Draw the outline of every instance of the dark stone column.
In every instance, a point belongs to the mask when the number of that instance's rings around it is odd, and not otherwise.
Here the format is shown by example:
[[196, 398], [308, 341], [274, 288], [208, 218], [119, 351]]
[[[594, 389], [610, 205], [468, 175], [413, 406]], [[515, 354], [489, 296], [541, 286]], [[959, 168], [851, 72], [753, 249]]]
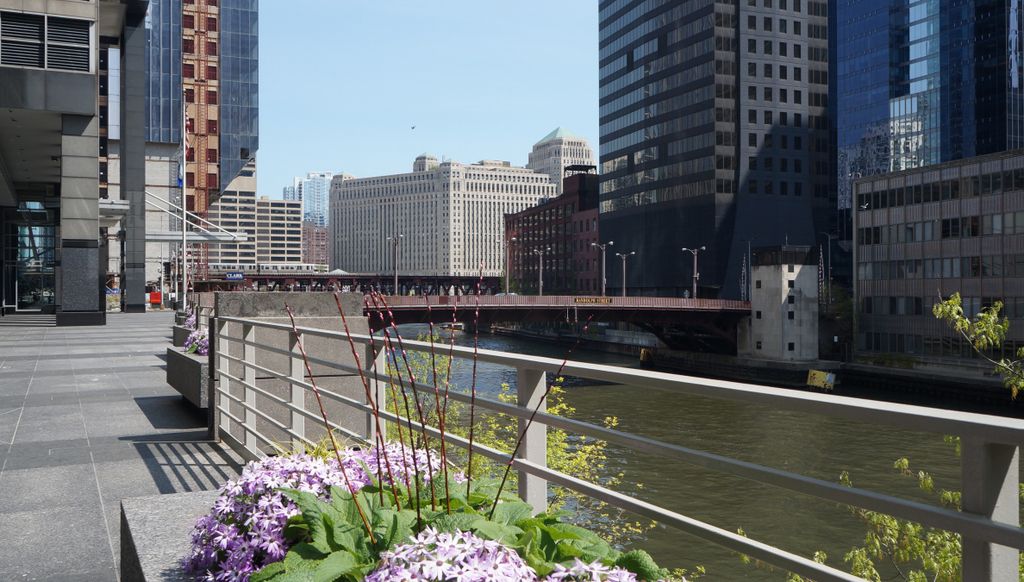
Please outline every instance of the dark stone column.
[[121, 282], [124, 310], [128, 312], [144, 312], [146, 308], [146, 229], [145, 158], [145, 47], [144, 11], [133, 10], [134, 4], [129, 4], [122, 41], [121, 76], [121, 115], [120, 170], [121, 197], [129, 202], [130, 208], [123, 220], [124, 238], [122, 265], [123, 272]]
[[60, 201], [61, 249], [56, 281], [57, 325], [105, 325], [105, 305], [99, 300], [104, 284], [102, 274], [104, 267], [100, 261], [98, 207], [98, 154], [99, 148], [98, 117], [66, 114], [62, 116]]

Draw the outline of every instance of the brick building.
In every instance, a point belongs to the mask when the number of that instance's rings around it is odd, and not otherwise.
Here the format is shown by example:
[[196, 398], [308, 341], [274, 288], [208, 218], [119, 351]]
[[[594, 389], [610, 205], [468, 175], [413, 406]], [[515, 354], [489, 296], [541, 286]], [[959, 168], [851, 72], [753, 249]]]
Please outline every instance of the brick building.
[[[563, 179], [563, 194], [543, 201], [538, 205], [505, 217], [505, 242], [509, 251], [511, 287], [513, 291], [526, 294], [538, 294], [540, 261], [544, 264], [544, 292], [548, 294], [596, 294], [600, 292], [600, 252], [591, 245], [598, 242], [598, 178], [595, 167], [578, 165], [566, 167], [567, 176]], [[609, 275], [614, 264], [609, 262]]]

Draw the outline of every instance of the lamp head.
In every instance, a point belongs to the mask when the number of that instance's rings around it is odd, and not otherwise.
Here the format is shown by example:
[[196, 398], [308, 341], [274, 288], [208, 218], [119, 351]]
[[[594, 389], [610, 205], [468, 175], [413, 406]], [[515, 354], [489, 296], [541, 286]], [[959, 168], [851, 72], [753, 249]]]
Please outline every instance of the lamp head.
[[706, 250], [706, 246], [702, 246], [697, 250], [704, 251]]

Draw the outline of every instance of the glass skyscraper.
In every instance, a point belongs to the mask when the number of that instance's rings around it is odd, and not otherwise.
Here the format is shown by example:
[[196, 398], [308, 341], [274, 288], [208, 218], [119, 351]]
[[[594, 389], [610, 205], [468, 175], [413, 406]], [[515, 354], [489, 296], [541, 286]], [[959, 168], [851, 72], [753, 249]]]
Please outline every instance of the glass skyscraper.
[[837, 174], [840, 208], [852, 206], [851, 185], [856, 178], [918, 167], [1017, 148], [1023, 145], [1022, 105], [1021, 0], [921, 0], [892, 2], [888, 0], [843, 0], [836, 8], [836, 46]]
[[[258, 0], [223, 0], [209, 5], [218, 7], [215, 15], [201, 26], [218, 34], [215, 52], [202, 48], [207, 58], [216, 69], [213, 77], [219, 84], [214, 102], [205, 101], [212, 95], [203, 97], [204, 106], [218, 108], [218, 145], [216, 159], [218, 165], [216, 189], [222, 192], [255, 155], [258, 148]], [[146, 115], [146, 141], [180, 145], [182, 116], [183, 22], [182, 0], [150, 0], [146, 21], [147, 102]], [[210, 70], [197, 73], [210, 75]], [[198, 27], [193, 20], [189, 27]]]
[[[637, 251], [636, 268], [629, 269], [627, 287], [632, 294], [679, 295], [690, 289], [693, 276], [692, 257], [680, 249], [706, 247], [699, 257], [701, 296], [740, 298], [743, 261], [747, 246], [793, 244], [814, 245], [828, 225], [832, 201], [828, 113], [828, 5], [820, 0], [603, 0], [599, 5], [600, 81], [600, 231], [602, 242], [614, 241], [613, 252]], [[615, 278], [609, 278], [609, 293], [618, 293]]]

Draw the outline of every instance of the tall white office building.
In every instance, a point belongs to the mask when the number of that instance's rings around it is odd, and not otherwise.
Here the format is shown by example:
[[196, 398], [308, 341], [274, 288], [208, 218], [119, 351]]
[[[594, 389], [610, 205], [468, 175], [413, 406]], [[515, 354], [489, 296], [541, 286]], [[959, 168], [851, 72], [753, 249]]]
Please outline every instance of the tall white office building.
[[303, 219], [318, 227], [325, 227], [328, 223], [328, 202], [332, 180], [335, 175], [331, 172], [308, 172], [305, 177], [297, 177], [291, 189], [285, 187], [285, 195], [291, 195], [290, 200], [301, 200], [303, 204]]
[[534, 145], [528, 159], [527, 168], [546, 174], [555, 185], [557, 194], [562, 194], [562, 183], [566, 167], [576, 165], [595, 165], [593, 151], [585, 139], [559, 127], [548, 134]]
[[502, 161], [485, 160], [474, 164], [445, 161], [424, 153], [416, 159], [411, 173], [363, 178], [341, 175], [333, 179], [330, 197], [330, 243], [331, 268], [364, 273], [391, 273], [394, 268], [394, 248], [387, 238], [399, 239], [399, 274], [433, 276], [462, 276], [479, 274], [482, 268], [484, 276], [498, 276], [504, 273], [504, 215], [521, 211], [555, 195], [557, 186], [545, 174]]

